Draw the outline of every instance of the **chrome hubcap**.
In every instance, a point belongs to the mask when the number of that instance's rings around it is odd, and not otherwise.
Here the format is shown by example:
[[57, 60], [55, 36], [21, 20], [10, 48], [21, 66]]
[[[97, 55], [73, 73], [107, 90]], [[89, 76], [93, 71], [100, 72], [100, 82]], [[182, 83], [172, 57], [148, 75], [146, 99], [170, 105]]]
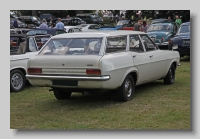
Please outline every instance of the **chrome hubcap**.
[[132, 93], [132, 84], [130, 80], [128, 78], [125, 83], [125, 93], [127, 97], [130, 97]]
[[23, 84], [23, 80], [22, 76], [18, 73], [16, 73], [12, 76], [11, 81], [11, 83], [13, 87], [13, 88], [18, 89], [20, 89], [21, 88]]

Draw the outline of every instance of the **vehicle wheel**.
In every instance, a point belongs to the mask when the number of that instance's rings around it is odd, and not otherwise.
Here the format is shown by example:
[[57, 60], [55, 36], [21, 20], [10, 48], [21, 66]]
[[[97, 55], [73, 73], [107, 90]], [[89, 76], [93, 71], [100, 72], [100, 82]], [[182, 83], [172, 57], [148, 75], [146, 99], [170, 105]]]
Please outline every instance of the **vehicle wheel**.
[[172, 64], [167, 74], [164, 79], [164, 83], [167, 84], [173, 84], [175, 81], [175, 68], [173, 64]]
[[65, 92], [60, 89], [53, 89], [54, 95], [56, 98], [56, 99], [60, 100], [70, 98], [72, 93], [73, 92]]
[[124, 102], [129, 101], [133, 99], [133, 95], [135, 91], [135, 86], [134, 81], [131, 75], [127, 75], [127, 76], [121, 86], [117, 91], [117, 98], [119, 101], [123, 101]]
[[10, 87], [11, 91], [15, 92], [19, 92], [19, 91], [23, 90], [24, 86], [25, 88], [26, 81], [25, 76], [23, 72], [19, 70], [13, 70], [12, 72], [11, 70], [10, 79]]

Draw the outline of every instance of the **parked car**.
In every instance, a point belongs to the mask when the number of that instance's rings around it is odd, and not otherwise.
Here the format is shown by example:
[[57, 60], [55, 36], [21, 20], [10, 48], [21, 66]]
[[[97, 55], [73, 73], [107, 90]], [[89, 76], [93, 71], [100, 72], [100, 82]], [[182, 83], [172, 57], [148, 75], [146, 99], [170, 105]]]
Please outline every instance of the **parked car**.
[[158, 45], [160, 49], [168, 49], [169, 39], [170, 39], [175, 36], [175, 33], [176, 35], [178, 29], [178, 25], [176, 23], [172, 22], [166, 22], [164, 23], [158, 23], [152, 24], [148, 27], [147, 32], [147, 33], [152, 39], [156, 44], [157, 45]]
[[31, 24], [37, 26], [38, 26], [42, 23], [40, 19], [41, 18], [39, 18], [35, 16], [20, 16], [19, 19], [25, 23], [27, 24]]
[[95, 24], [83, 24], [79, 25], [76, 25], [81, 28], [82, 31], [96, 31], [101, 27], [99, 25]]
[[118, 30], [129, 30], [133, 31], [134, 29], [134, 24], [125, 24], [121, 26], [123, 27]]
[[172, 46], [177, 46], [176, 52], [177, 50], [182, 58], [183, 56], [187, 55], [190, 56], [190, 22], [184, 22], [186, 23], [182, 23], [177, 33], [174, 37], [169, 40], [169, 44], [170, 50]]
[[[150, 24], [160, 23], [165, 22], [169, 22], [168, 19], [159, 18], [161, 19], [156, 19], [152, 20]], [[171, 22], [172, 22], [172, 21], [171, 20]]]
[[[38, 52], [38, 47], [41, 47], [37, 45], [42, 45], [49, 39], [51, 35], [34, 35], [16, 34], [11, 34], [10, 37], [11, 44], [10, 47], [10, 87], [11, 91], [16, 92], [22, 91], [25, 86], [26, 82], [26, 78], [25, 76], [27, 72], [27, 62], [29, 58], [35, 56]], [[14, 44], [16, 45], [13, 45]]]
[[86, 22], [85, 24], [99, 24], [103, 22], [101, 18], [99, 18], [96, 14], [92, 13], [81, 13], [83, 14], [79, 14], [75, 15], [79, 18], [80, 18]]
[[76, 18], [72, 18], [68, 23], [68, 25], [73, 26], [79, 25], [82, 24], [86, 24], [86, 22], [80, 18], [74, 17]]
[[65, 30], [53, 28], [54, 29], [48, 28], [50, 29], [35, 29], [28, 32], [26, 33], [30, 35], [34, 35], [39, 34], [37, 35], [42, 34], [51, 34], [52, 36], [64, 33], [67, 33]]
[[50, 14], [40, 14], [40, 20], [46, 19], [47, 22], [50, 22], [51, 17], [53, 19], [56, 17], [54, 15]]
[[67, 33], [80, 32], [82, 31], [80, 27], [76, 26], [64, 26], [64, 29]]
[[29, 31], [33, 29], [23, 28], [13, 28], [15, 29], [10, 29], [10, 34], [27, 34], [28, 30]]
[[123, 28], [123, 25], [128, 24], [129, 25], [130, 24], [134, 26], [134, 24], [138, 21], [134, 20], [121, 20], [117, 22], [116, 28], [118, 29], [122, 29], [123, 30], [122, 26]]
[[113, 25], [115, 24], [107, 23], [103, 23], [98, 25], [101, 27], [97, 30], [118, 30], [118, 28], [115, 28], [117, 27]]
[[66, 19], [61, 19], [61, 22], [66, 26], [70, 25], [70, 22], [72, 18], [68, 18]]
[[116, 31], [106, 31], [88, 32], [70, 33], [53, 36], [44, 46], [41, 50], [38, 55], [28, 60], [28, 72], [26, 76], [29, 81], [33, 86], [46, 87], [51, 87], [55, 97], [57, 100], [69, 98], [73, 92], [101, 91], [116, 90], [114, 95], [118, 96], [118, 100], [123, 101], [128, 101], [132, 99], [135, 91], [135, 86], [139, 85], [159, 79], [163, 79], [165, 84], [173, 84], [175, 81], [175, 71], [180, 61], [180, 57], [178, 51], [164, 50], [160, 50], [148, 36], [146, 33], [135, 31], [123, 31], [120, 30]]
[[[19, 20], [17, 20], [18, 26], [18, 28], [27, 28], [27, 24]], [[15, 18], [14, 20], [14, 18], [10, 18], [10, 22], [14, 23]]]

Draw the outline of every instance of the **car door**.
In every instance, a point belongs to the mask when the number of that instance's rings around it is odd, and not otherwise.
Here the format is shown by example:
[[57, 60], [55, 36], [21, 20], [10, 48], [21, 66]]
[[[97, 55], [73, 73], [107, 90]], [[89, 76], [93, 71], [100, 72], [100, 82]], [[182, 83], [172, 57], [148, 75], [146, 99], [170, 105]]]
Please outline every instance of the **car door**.
[[138, 79], [137, 84], [143, 83], [148, 81], [150, 78], [150, 59], [149, 57], [144, 50], [144, 48], [138, 35], [129, 35], [129, 52], [132, 57], [133, 63], [138, 70]]
[[146, 51], [147, 56], [150, 58], [150, 70], [149, 75], [150, 80], [153, 80], [158, 79], [164, 76], [167, 62], [167, 57], [164, 52], [166, 50], [161, 50], [157, 48], [157, 47], [148, 36], [149, 35], [140, 35], [141, 39], [142, 42]]

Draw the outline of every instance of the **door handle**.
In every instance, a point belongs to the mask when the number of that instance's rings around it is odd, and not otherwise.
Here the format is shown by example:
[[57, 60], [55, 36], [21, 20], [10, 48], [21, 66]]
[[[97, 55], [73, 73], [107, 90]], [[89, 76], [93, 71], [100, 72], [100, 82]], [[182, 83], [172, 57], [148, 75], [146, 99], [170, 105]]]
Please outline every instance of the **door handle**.
[[132, 56], [133, 58], [137, 56], [138, 55], [134, 55]]
[[149, 56], [150, 58], [154, 56], [152, 55]]

